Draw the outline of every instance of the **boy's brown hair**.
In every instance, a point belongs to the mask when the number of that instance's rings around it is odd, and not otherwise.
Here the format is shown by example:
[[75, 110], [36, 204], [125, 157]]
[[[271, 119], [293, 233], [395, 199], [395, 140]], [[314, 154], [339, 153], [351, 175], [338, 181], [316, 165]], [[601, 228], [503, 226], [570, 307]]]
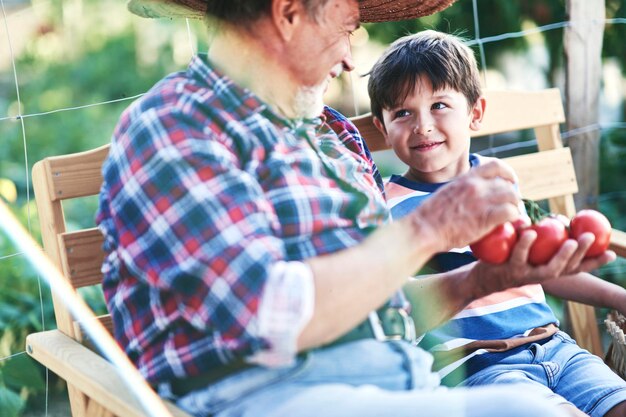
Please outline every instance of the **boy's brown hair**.
[[413, 92], [417, 83], [421, 77], [425, 77], [431, 82], [434, 91], [449, 88], [462, 93], [466, 98], [470, 107], [476, 103], [481, 94], [481, 87], [478, 67], [473, 51], [463, 43], [461, 39], [455, 36], [431, 30], [427, 30], [419, 33], [403, 37], [392, 43], [374, 65], [369, 74], [368, 88], [372, 114], [383, 123], [382, 110], [394, 108], [404, 101], [409, 94]]

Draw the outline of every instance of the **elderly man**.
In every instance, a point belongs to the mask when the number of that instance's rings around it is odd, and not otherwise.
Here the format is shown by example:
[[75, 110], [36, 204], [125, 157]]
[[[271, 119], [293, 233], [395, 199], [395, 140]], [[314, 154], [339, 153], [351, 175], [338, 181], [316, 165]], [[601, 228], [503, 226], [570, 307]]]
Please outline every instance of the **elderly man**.
[[[347, 416], [439, 416], [560, 415], [557, 409], [532, 394], [505, 387], [445, 391], [430, 369], [431, 357], [413, 344], [415, 329], [400, 290], [405, 287], [416, 300], [437, 300], [437, 309], [425, 316], [412, 309], [420, 331], [444, 320], [478, 296], [528, 282], [481, 282], [471, 274], [410, 283], [407, 278], [437, 252], [464, 245], [519, 214], [512, 172], [501, 163], [486, 164], [442, 189], [411, 215], [396, 223], [387, 223], [388, 214], [372, 160], [354, 127], [343, 117], [321, 103], [328, 80], [353, 67], [348, 38], [361, 22], [417, 17], [445, 8], [452, 1], [302, 0], [132, 0], [130, 10], [144, 16], [206, 16], [213, 37], [208, 56], [195, 56], [187, 70], [167, 77], [125, 111], [115, 131], [106, 165], [97, 222], [105, 235], [104, 289], [119, 343], [153, 386], [194, 415]], [[611, 255], [580, 263], [590, 240], [567, 241], [540, 278], [592, 268], [611, 259]], [[521, 241], [517, 250], [527, 251], [533, 237]]]

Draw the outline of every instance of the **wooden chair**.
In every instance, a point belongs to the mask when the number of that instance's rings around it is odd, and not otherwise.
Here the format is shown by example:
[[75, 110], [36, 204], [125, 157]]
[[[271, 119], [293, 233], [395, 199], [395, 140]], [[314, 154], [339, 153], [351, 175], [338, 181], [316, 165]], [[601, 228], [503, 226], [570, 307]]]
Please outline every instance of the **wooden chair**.
[[[578, 190], [570, 149], [563, 146], [559, 126], [565, 119], [561, 96], [558, 89], [548, 89], [539, 91], [486, 91], [487, 107], [481, 130], [473, 135], [473, 138], [528, 129], [533, 129], [537, 139], [538, 150], [532, 153], [505, 159], [515, 170], [520, 180], [521, 193], [525, 198], [537, 201], [548, 199], [550, 212], [563, 214], [570, 218], [576, 213], [573, 196]], [[594, 307], [568, 301], [567, 305], [573, 336], [582, 347], [601, 357], [603, 354]], [[373, 124], [370, 113], [353, 119], [376, 160], [376, 152], [388, 149], [383, 137]], [[619, 256], [626, 257], [626, 233], [613, 229], [611, 247]]]
[[[101, 166], [110, 149], [108, 145], [90, 151], [69, 155], [46, 158], [33, 166], [33, 184], [41, 227], [44, 250], [75, 289], [101, 284], [102, 277], [100, 270], [104, 255], [102, 249], [103, 237], [97, 228], [93, 228], [68, 232], [62, 204], [64, 200], [90, 196], [98, 194], [102, 181]], [[29, 335], [26, 342], [26, 351], [33, 357], [67, 382], [70, 402], [73, 417], [148, 417], [137, 399], [130, 393], [121, 377], [112, 364], [90, 349], [80, 324], [82, 317], [72, 317], [64, 302], [53, 295], [53, 301], [58, 330], [46, 331]], [[166, 401], [166, 406], [174, 417], [191, 416]], [[98, 318], [111, 333], [112, 327], [110, 316], [106, 315]], [[84, 213], [93, 219], [96, 213]]]
[[[34, 165], [33, 182], [45, 251], [71, 284], [76, 288], [100, 284], [102, 277], [100, 271], [103, 258], [101, 233], [95, 228], [68, 232], [61, 201], [98, 194], [102, 180], [101, 165], [108, 152], [108, 145], [87, 152], [47, 158]], [[525, 197], [535, 200], [550, 199], [550, 210], [571, 216], [575, 212], [572, 195], [578, 190], [569, 148], [563, 148], [559, 132], [559, 123], [564, 122], [563, 109], [558, 89], [529, 93], [488, 91], [488, 109], [480, 135], [486, 135], [531, 128], [536, 132], [540, 152], [507, 159], [520, 176], [521, 190]], [[29, 335], [27, 339], [27, 353], [67, 381], [73, 417], [146, 417], [145, 413], [137, 401], [127, 390], [111, 364], [84, 344], [84, 333], [80, 325], [81, 318], [72, 317], [62, 300], [53, 298], [58, 329]], [[574, 335], [581, 345], [598, 354], [602, 354], [594, 311], [590, 306], [569, 305], [573, 320]], [[353, 119], [373, 151], [387, 149], [384, 141], [371, 122], [371, 117], [366, 115]], [[612, 248], [622, 256], [626, 256], [626, 234], [614, 230]], [[184, 412], [170, 404], [166, 404], [174, 416], [189, 416]], [[110, 316], [106, 315], [98, 318], [110, 331], [111, 327]], [[95, 213], [84, 213], [92, 218]]]

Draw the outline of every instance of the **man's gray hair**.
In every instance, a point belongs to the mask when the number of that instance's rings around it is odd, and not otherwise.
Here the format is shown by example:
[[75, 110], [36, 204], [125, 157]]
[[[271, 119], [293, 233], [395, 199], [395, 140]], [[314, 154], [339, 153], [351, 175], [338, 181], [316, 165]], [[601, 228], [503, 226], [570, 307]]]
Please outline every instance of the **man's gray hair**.
[[[272, 0], [212, 0], [207, 2], [207, 15], [216, 19], [233, 24], [243, 24], [253, 22], [264, 16], [269, 15], [271, 8]], [[320, 10], [329, 0], [300, 0], [312, 18], [317, 19]]]

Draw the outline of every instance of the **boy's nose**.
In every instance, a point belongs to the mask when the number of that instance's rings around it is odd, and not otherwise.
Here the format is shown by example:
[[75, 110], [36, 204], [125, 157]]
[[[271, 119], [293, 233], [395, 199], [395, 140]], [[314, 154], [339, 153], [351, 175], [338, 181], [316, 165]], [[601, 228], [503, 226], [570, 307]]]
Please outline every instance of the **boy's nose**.
[[431, 122], [427, 121], [418, 121], [415, 126], [413, 130], [415, 134], [423, 135], [427, 135], [433, 131], [433, 126]]

